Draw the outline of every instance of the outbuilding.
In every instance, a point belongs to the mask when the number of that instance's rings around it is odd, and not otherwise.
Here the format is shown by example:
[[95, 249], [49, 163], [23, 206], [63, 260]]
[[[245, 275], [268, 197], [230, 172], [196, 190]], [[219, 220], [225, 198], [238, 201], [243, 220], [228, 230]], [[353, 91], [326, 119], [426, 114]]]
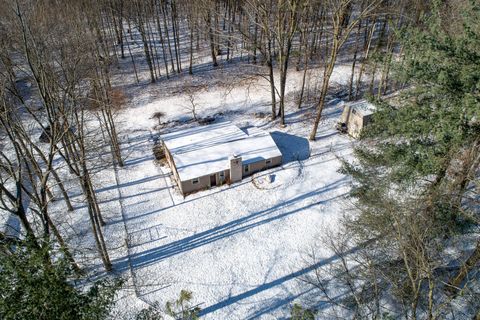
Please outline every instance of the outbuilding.
[[161, 136], [167, 161], [172, 170], [173, 175], [182, 194], [186, 195], [193, 192], [219, 185], [228, 184], [240, 181], [244, 177], [265, 169], [280, 165], [282, 161], [282, 154], [269, 133], [256, 129], [242, 130], [230, 122], [221, 122], [214, 124], [176, 131]]
[[364, 100], [348, 104], [345, 105], [339, 122], [337, 128], [341, 131], [347, 133], [353, 137], [358, 138], [363, 128], [367, 126], [371, 122], [373, 114], [375, 110], [375, 106], [372, 104]]

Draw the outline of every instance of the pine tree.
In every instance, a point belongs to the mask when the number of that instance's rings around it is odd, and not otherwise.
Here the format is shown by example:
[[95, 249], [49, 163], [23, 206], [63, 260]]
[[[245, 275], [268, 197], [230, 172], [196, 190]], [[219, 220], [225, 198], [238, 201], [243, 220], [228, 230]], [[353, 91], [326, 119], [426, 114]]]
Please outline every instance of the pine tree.
[[[468, 232], [480, 224], [480, 220], [468, 203], [478, 196], [478, 189], [468, 187], [478, 184], [478, 170], [480, 163], [480, 38], [480, 3], [473, 1], [461, 1], [454, 14], [444, 1], [433, 1], [430, 16], [423, 19], [424, 24], [401, 31], [401, 35], [404, 56], [395, 63], [395, 80], [406, 85], [397, 97], [374, 101], [377, 107], [372, 123], [362, 133], [362, 141], [355, 149], [356, 160], [352, 163], [344, 163], [343, 171], [352, 176], [354, 183], [351, 195], [358, 213], [345, 216], [343, 238], [348, 238], [344, 252], [355, 250], [350, 255], [355, 262], [355, 275], [348, 279], [349, 290], [355, 302], [352, 310], [358, 315], [374, 312], [381, 316], [381, 300], [394, 297], [404, 317], [434, 319], [456, 310], [448, 308], [454, 296], [444, 294], [452, 287], [462, 292], [462, 297], [472, 309], [480, 307], [472, 290], [475, 279], [466, 277], [478, 260], [478, 248], [456, 273], [447, 274], [450, 261], [444, 258], [448, 240], [458, 234]], [[340, 269], [347, 273], [351, 267], [346, 262]], [[449, 284], [445, 284], [445, 278], [455, 278]], [[450, 19], [449, 14], [456, 16], [457, 20]], [[366, 301], [377, 301], [375, 305]]]
[[20, 241], [13, 244], [9, 242], [2, 242], [0, 250], [0, 286], [2, 290], [0, 297], [0, 319], [30, 319], [46, 320], [55, 319], [106, 319], [113, 301], [115, 293], [121, 282], [107, 280], [94, 283], [88, 290], [83, 290], [74, 286], [72, 282], [74, 274], [70, 262], [61, 255], [53, 262], [48, 259], [51, 249], [48, 245], [40, 249], [36, 248], [25, 242]]
[[[457, 152], [472, 145], [479, 138], [480, 100], [480, 31], [478, 25], [480, 4], [472, 4], [471, 12], [464, 12], [465, 16], [463, 26], [454, 27], [446, 31], [439, 2], [430, 20], [426, 31], [416, 29], [405, 31], [403, 35], [405, 54], [405, 63], [397, 66], [397, 78], [399, 82], [408, 82], [409, 88], [403, 92], [397, 102], [397, 106], [381, 103], [373, 124], [365, 133], [365, 137], [376, 142], [376, 153], [381, 155], [382, 160], [379, 164], [388, 166], [392, 170], [390, 176], [397, 181], [412, 180], [434, 174], [438, 180], [443, 179], [453, 158]], [[457, 28], [464, 28], [460, 32]]]
[[[459, 200], [466, 189], [478, 164], [478, 153], [480, 141], [480, 32], [477, 21], [480, 17], [480, 4], [470, 3], [470, 10], [464, 9], [463, 13], [464, 19], [449, 30], [445, 28], [444, 18], [441, 3], [437, 1], [433, 13], [428, 21], [425, 30], [421, 29], [406, 30], [403, 35], [405, 55], [405, 63], [397, 65], [396, 76], [399, 82], [407, 82], [408, 86], [393, 103], [385, 101], [377, 101], [378, 109], [374, 116], [373, 124], [364, 131], [363, 138], [367, 142], [355, 151], [360, 164], [356, 166], [346, 165], [345, 169], [357, 180], [358, 184], [354, 191], [354, 195], [358, 200], [375, 204], [382, 194], [389, 198], [393, 197], [386, 193], [393, 188], [400, 192], [412, 192], [411, 188], [419, 188], [425, 191], [422, 195], [444, 197], [435, 208], [429, 207], [439, 223], [452, 222], [450, 218], [458, 218], [457, 214], [462, 214]], [[373, 147], [365, 148], [366, 144]]]

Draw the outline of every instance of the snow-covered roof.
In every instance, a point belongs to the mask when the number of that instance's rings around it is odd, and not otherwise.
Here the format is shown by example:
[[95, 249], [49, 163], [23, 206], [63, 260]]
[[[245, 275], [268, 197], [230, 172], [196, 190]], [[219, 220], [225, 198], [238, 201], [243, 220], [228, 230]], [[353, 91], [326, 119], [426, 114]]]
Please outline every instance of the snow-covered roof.
[[246, 127], [241, 129], [249, 136], [264, 135], [265, 133], [266, 132], [262, 130], [257, 128], [258, 127], [249, 126], [251, 127]]
[[182, 153], [205, 148], [215, 145], [249, 137], [249, 136], [231, 122], [227, 121], [218, 123], [181, 130], [169, 133], [161, 136], [162, 140], [169, 150], [171, 154]]
[[[254, 134], [248, 135], [234, 125], [229, 122], [215, 124], [174, 132], [161, 137], [172, 155], [180, 180], [185, 181], [219, 172], [230, 168], [229, 158], [234, 155], [242, 157], [243, 164], [247, 164], [280, 156], [282, 155], [270, 134], [256, 130]], [[188, 138], [190, 133], [192, 137]], [[173, 147], [173, 153], [171, 147]]]
[[365, 100], [361, 100], [361, 101], [350, 104], [351, 107], [359, 112], [364, 116], [366, 116], [370, 115], [374, 113], [376, 109], [375, 105], [372, 104]]

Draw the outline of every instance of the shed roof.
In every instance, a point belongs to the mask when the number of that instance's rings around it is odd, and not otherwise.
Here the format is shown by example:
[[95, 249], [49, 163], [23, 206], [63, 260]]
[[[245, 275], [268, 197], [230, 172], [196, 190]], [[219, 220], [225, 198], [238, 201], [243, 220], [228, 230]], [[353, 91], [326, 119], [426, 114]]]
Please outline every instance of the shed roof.
[[376, 109], [375, 105], [372, 104], [365, 100], [360, 100], [362, 101], [355, 102], [351, 104], [350, 103], [351, 109], [352, 108], [359, 112], [364, 116], [366, 116], [370, 115], [374, 113]]
[[[166, 145], [173, 157], [180, 180], [185, 181], [219, 172], [230, 168], [229, 157], [236, 155], [242, 157], [243, 164], [248, 164], [280, 156], [282, 155], [280, 151], [269, 133], [257, 131], [252, 135], [248, 135], [234, 125], [229, 122], [224, 122], [216, 124], [179, 131], [162, 136]], [[191, 134], [191, 138], [187, 137]]]

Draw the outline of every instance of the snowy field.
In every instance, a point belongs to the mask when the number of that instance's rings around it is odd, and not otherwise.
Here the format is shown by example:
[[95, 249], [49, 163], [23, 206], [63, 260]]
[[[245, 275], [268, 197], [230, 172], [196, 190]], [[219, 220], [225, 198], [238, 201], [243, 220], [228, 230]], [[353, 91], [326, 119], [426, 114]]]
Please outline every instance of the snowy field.
[[[168, 167], [159, 165], [154, 161], [152, 150], [154, 141], [159, 134], [182, 128], [199, 125], [193, 121], [156, 131], [157, 121], [150, 118], [155, 111], [163, 111], [166, 115], [163, 121], [188, 119], [191, 115], [187, 109], [186, 95], [180, 92], [172, 94], [167, 87], [163, 96], [161, 84], [147, 86], [133, 94], [129, 105], [118, 116], [118, 128], [123, 141], [123, 153], [126, 158], [125, 167], [117, 170], [119, 197], [122, 212], [110, 224], [126, 224], [129, 257], [121, 255], [113, 260], [115, 269], [129, 274], [131, 270], [139, 299], [150, 304], [158, 302], [160, 306], [177, 298], [182, 289], [192, 291], [194, 298], [192, 304], [200, 306], [203, 319], [275, 319], [288, 317], [293, 303], [301, 300], [312, 290], [301, 285], [299, 279], [311, 271], [309, 255], [314, 249], [318, 265], [326, 264], [335, 259], [330, 252], [322, 248], [319, 239], [324, 229], [334, 225], [345, 209], [349, 183], [348, 178], [337, 172], [340, 166], [340, 158], [348, 157], [352, 151], [352, 139], [337, 133], [334, 126], [341, 112], [341, 105], [337, 99], [331, 101], [326, 108], [315, 142], [309, 142], [306, 138], [311, 127], [312, 109], [298, 110], [291, 102], [287, 111], [287, 126], [283, 128], [266, 118], [255, 116], [257, 112], [268, 112], [269, 90], [259, 82], [257, 86], [238, 86], [227, 90], [220, 86], [211, 86], [197, 92], [196, 98], [200, 106], [198, 112], [200, 117], [216, 115], [216, 121], [228, 120], [241, 127], [252, 126], [269, 131], [283, 154], [284, 162], [282, 166], [258, 173], [230, 186], [217, 187], [190, 195], [184, 198], [175, 187]], [[350, 68], [339, 66], [333, 77], [340, 82], [348, 77]], [[292, 92], [302, 73], [293, 71], [288, 88]], [[124, 304], [131, 305], [128, 297]]]

